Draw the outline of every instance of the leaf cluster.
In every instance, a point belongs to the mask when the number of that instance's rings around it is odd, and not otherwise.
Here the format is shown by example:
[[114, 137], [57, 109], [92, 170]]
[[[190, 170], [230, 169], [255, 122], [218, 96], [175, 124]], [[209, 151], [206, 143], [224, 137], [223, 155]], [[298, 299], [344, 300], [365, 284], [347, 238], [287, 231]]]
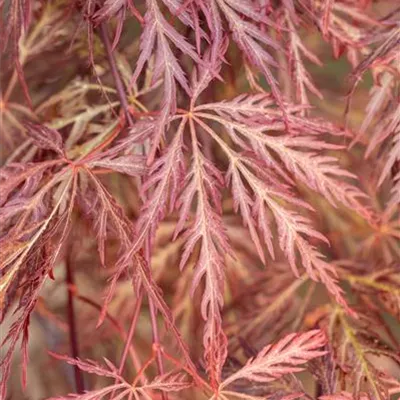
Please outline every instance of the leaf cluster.
[[[0, 323], [5, 327], [2, 339], [0, 399], [19, 398], [18, 389], [12, 377], [17, 369], [22, 370], [22, 387], [33, 393], [29, 367], [48, 363], [69, 376], [64, 395], [50, 384], [39, 398], [92, 400], [159, 399], [259, 400], [263, 399], [386, 400], [400, 392], [400, 245], [400, 9], [395, 1], [345, 0], [52, 0], [0, 0], [1, 81], [0, 90], [1, 151], [0, 184]], [[40, 348], [41, 359], [32, 351], [32, 320], [39, 321], [45, 345]], [[345, 77], [338, 69], [323, 79], [324, 69], [336, 63], [350, 71]], [[20, 354], [20, 369], [14, 365]]]

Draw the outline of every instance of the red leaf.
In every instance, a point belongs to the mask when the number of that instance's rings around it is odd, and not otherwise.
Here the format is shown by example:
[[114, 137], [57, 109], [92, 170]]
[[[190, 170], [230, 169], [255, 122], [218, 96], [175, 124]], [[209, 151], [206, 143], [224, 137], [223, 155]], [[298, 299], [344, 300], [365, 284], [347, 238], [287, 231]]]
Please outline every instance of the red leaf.
[[25, 124], [28, 130], [28, 134], [33, 140], [34, 144], [38, 146], [39, 148], [52, 150], [56, 152], [61, 156], [64, 157], [63, 142], [62, 137], [58, 131], [54, 129], [45, 126], [28, 122]]

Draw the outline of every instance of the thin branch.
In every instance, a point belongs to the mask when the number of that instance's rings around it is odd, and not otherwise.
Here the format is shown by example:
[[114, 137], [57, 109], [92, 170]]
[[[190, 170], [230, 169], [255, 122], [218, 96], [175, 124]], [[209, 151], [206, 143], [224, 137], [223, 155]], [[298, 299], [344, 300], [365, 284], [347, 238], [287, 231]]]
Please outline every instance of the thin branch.
[[[79, 348], [77, 332], [76, 327], [76, 322], [74, 306], [73, 291], [69, 289], [75, 286], [74, 279], [74, 274], [71, 263], [71, 250], [66, 259], [66, 275], [67, 291], [68, 301], [67, 314], [69, 329], [69, 337], [72, 357], [75, 359], [79, 358]], [[85, 390], [84, 380], [83, 377], [82, 372], [77, 365], [73, 365], [74, 371], [76, 389], [78, 394], [83, 394]]]
[[[128, 339], [130, 333], [126, 333], [124, 329], [118, 321], [106, 310], [106, 318], [114, 328], [120, 335], [124, 342], [130, 342]], [[102, 306], [91, 299], [85, 296], [78, 294], [72, 289], [70, 287], [70, 290], [74, 291], [74, 295], [76, 299], [81, 301], [87, 304], [101, 312]], [[132, 362], [134, 366], [137, 371], [141, 369], [140, 360], [138, 355], [133, 347], [131, 346], [128, 347]]]
[[119, 375], [123, 375], [122, 374], [126, 361], [129, 351], [137, 323], [141, 308], [143, 297], [143, 290], [141, 290], [137, 300], [132, 318], [131, 323], [122, 354], [118, 371]]
[[[152, 327], [153, 337], [153, 344], [155, 344], [157, 349], [160, 349], [159, 348], [160, 342], [158, 330], [157, 325], [157, 311], [155, 307], [154, 302], [149, 297], [150, 313], [151, 323]], [[164, 374], [164, 369], [162, 360], [162, 356], [161, 351], [157, 350], [157, 362], [158, 368], [160, 375]]]
[[[107, 26], [103, 22], [100, 26], [101, 37], [105, 47], [112, 74], [115, 82], [117, 92], [127, 120], [129, 127], [132, 127], [134, 123], [133, 119], [129, 111], [129, 106], [124, 87], [119, 73], [117, 67], [108, 33]], [[156, 317], [157, 311], [151, 298], [149, 298], [149, 302], [151, 321], [153, 336], [153, 343], [158, 349], [160, 344]], [[157, 362], [159, 374], [162, 375], [164, 371], [161, 352], [157, 350]], [[149, 258], [150, 251], [149, 240], [146, 243], [146, 256], [148, 262]], [[163, 392], [161, 394], [163, 400], [167, 400], [168, 396]], [[129, 345], [130, 341], [125, 345], [124, 354]], [[122, 358], [120, 368], [123, 367], [125, 361]], [[133, 318], [131, 328], [135, 326]], [[131, 329], [133, 334], [134, 329]]]
[[[125, 339], [125, 343], [118, 370], [118, 373], [121, 377], [122, 375], [127, 358], [128, 354], [131, 349], [131, 345], [134, 333], [136, 328], [137, 322], [140, 313], [143, 297], [143, 289], [141, 289], [135, 305], [134, 312], [132, 316], [131, 324], [129, 330], [127, 337]], [[141, 373], [140, 378], [141, 382], [144, 384], [146, 380], [145, 376]], [[135, 365], [138, 375], [141, 370], [141, 366], [140, 368], [139, 365]], [[111, 400], [114, 397], [115, 391], [110, 396]], [[115, 384], [117, 384], [119, 380], [115, 379]]]

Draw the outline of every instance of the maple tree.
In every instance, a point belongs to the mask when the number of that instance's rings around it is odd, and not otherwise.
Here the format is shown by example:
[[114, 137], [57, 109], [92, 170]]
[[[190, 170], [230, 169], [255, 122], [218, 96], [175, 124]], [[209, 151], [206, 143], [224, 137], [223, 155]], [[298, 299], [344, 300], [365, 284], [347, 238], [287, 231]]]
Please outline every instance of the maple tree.
[[[1, 75], [0, 112], [2, 146], [0, 176], [0, 318], [2, 333], [0, 399], [20, 398], [12, 378], [13, 371], [21, 370], [23, 395], [33, 399], [246, 399], [385, 400], [400, 393], [400, 206], [400, 9], [394, 0], [337, 0], [0, 0]], [[39, 351], [47, 355], [46, 365], [67, 373], [62, 386], [50, 385], [42, 397], [30, 394], [32, 323], [38, 320], [45, 343]], [[337, 72], [318, 78], [333, 58], [347, 67], [348, 74], [337, 78], [345, 92], [339, 95], [329, 82]]]

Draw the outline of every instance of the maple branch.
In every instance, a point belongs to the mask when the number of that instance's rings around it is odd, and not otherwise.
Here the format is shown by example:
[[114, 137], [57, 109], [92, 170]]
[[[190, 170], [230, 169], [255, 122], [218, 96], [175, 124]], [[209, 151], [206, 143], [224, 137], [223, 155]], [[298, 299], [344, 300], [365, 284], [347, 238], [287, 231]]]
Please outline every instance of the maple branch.
[[[127, 334], [124, 329], [118, 321], [106, 310], [106, 319], [110, 322], [110, 326], [111, 325], [126, 343], [128, 341], [129, 333]], [[96, 309], [101, 312], [102, 306], [97, 303], [93, 300], [85, 296], [75, 293], [75, 298]], [[135, 350], [131, 347], [129, 347], [129, 351], [133, 364], [138, 371], [140, 368], [140, 361], [138, 356]], [[72, 287], [69, 289], [73, 291]]]
[[[160, 351], [160, 342], [158, 330], [156, 317], [157, 315], [157, 311], [153, 301], [149, 296], [149, 300], [150, 314], [151, 322], [153, 338], [153, 347], [155, 344], [156, 350], [156, 354], [158, 371], [160, 375], [164, 375], [164, 368], [162, 359], [162, 355]], [[161, 396], [163, 400], [168, 400], [168, 396], [163, 392], [162, 391]]]
[[[126, 361], [131, 345], [134, 333], [136, 328], [137, 322], [141, 308], [143, 297], [143, 289], [141, 289], [136, 303], [132, 317], [131, 323], [127, 337], [125, 339], [125, 343], [118, 370], [118, 375], [122, 376], [123, 371]], [[139, 379], [140, 379], [143, 384], [145, 384], [146, 380], [142, 373]], [[115, 394], [115, 390], [110, 396], [111, 400]], [[142, 368], [137, 368], [139, 374]], [[118, 384], [118, 379], [115, 379], [115, 384]]]
[[[101, 36], [106, 49], [107, 55], [118, 94], [122, 106], [124, 110], [129, 127], [132, 127], [134, 123], [131, 115], [129, 111], [129, 107], [122, 81], [116, 65], [115, 57], [114, 58], [106, 24], [102, 23], [100, 27]], [[160, 345], [159, 337], [156, 318], [156, 309], [151, 298], [149, 298], [149, 302], [151, 321], [153, 336], [153, 344]], [[126, 343], [121, 361], [120, 369], [123, 369], [131, 337], [129, 337]], [[164, 371], [161, 353], [157, 350], [157, 362], [159, 373], [163, 375]], [[133, 335], [136, 323], [134, 314], [129, 334]], [[162, 392], [161, 395], [163, 400], [167, 400], [167, 395]], [[148, 250], [151, 247], [147, 246]]]
[[135, 306], [134, 312], [132, 316], [131, 324], [129, 330], [128, 335], [125, 341], [125, 344], [121, 358], [120, 365], [118, 371], [119, 375], [122, 375], [131, 344], [135, 330], [141, 307], [143, 298], [143, 290], [141, 290], [136, 303]]
[[[79, 349], [77, 333], [76, 326], [76, 322], [74, 306], [74, 301], [73, 297], [74, 295], [73, 290], [69, 290], [69, 288], [73, 288], [75, 284], [74, 281], [74, 273], [71, 264], [71, 256], [72, 252], [70, 250], [66, 259], [66, 276], [67, 290], [68, 302], [67, 313], [69, 329], [69, 334], [70, 344], [72, 356], [75, 359], [79, 358]], [[85, 390], [84, 381], [83, 377], [82, 372], [78, 366], [76, 365], [73, 366], [74, 370], [75, 382], [77, 393], [83, 394]]]

